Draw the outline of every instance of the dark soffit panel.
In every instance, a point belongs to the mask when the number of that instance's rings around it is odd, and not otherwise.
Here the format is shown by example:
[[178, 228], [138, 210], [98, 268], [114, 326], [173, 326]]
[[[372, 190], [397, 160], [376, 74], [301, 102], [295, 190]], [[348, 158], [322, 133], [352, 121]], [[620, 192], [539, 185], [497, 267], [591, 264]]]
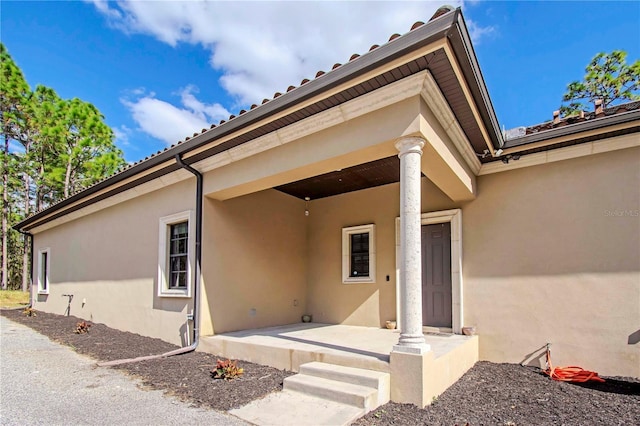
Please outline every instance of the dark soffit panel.
[[275, 187], [277, 190], [301, 199], [308, 197], [312, 200], [383, 185], [399, 182], [400, 178], [400, 162], [398, 156], [394, 156], [335, 171]]

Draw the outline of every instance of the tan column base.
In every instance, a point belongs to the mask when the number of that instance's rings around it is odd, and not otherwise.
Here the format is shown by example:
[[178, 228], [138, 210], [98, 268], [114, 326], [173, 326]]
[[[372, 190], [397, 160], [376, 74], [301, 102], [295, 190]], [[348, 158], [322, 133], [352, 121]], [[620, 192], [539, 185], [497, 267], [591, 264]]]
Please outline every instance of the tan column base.
[[432, 403], [435, 398], [441, 394], [456, 381], [478, 361], [478, 336], [473, 336], [463, 344], [436, 358], [432, 350], [421, 354], [393, 351], [390, 355], [391, 389], [391, 400], [398, 403], [411, 403], [421, 408]]
[[429, 364], [433, 364], [434, 356], [432, 350], [422, 354], [415, 354], [393, 351], [390, 355], [391, 387], [391, 400], [400, 403], [411, 403], [422, 408], [430, 403], [426, 390], [427, 373], [429, 369]]

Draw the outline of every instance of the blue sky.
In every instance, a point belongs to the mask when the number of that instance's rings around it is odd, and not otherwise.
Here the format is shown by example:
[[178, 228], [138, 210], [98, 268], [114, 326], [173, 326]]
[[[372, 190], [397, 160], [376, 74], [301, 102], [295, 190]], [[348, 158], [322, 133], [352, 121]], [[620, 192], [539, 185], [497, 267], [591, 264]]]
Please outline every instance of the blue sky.
[[[405, 33], [416, 20], [427, 21], [435, 9], [446, 2], [228, 2], [206, 3], [191, 1], [4, 1], [0, 5], [0, 38], [23, 71], [30, 85], [44, 84], [55, 89], [64, 98], [77, 97], [97, 105], [114, 131], [128, 161], [137, 161], [235, 112], [315, 75], [316, 70], [329, 70], [334, 62], [346, 62], [352, 53], [365, 53], [372, 44], [383, 44], [393, 32]], [[475, 49], [500, 124], [507, 128], [547, 121], [558, 107], [568, 82], [583, 78], [585, 66], [596, 53], [622, 49], [629, 53], [628, 63], [640, 57], [640, 2], [582, 2], [448, 1], [461, 6], [473, 38]]]

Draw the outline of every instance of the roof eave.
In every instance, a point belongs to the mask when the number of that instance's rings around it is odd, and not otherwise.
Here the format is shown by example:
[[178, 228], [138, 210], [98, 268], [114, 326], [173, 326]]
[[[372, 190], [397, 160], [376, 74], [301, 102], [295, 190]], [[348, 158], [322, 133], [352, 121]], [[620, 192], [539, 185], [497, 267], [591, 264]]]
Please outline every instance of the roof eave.
[[636, 110], [619, 114], [616, 114], [578, 123], [567, 125], [553, 129], [547, 130], [506, 141], [504, 149], [523, 147], [524, 149], [528, 145], [534, 143], [597, 129], [604, 128], [637, 120], [640, 120], [640, 110]]
[[473, 47], [469, 33], [462, 15], [462, 11], [458, 9], [455, 15], [455, 25], [452, 25], [447, 36], [462, 70], [464, 77], [469, 85], [471, 92], [494, 148], [498, 149], [503, 147], [504, 142], [495, 111]]
[[36, 226], [38, 222], [51, 214], [107, 188], [167, 162], [173, 162], [176, 155], [182, 155], [239, 130], [261, 121], [281, 112], [381, 66], [414, 50], [418, 49], [446, 36], [451, 28], [462, 23], [459, 8], [453, 13], [444, 15], [413, 30], [390, 42], [362, 55], [358, 60], [349, 62], [299, 87], [256, 108], [236, 117], [220, 126], [208, 130], [178, 145], [159, 153], [60, 202], [27, 218], [12, 227], [17, 230], [25, 231]]

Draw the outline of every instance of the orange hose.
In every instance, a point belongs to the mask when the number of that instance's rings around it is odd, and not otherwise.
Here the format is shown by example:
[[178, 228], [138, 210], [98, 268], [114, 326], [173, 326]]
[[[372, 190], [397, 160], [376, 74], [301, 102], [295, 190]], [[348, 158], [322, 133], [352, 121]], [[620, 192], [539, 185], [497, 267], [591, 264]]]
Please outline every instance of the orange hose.
[[559, 381], [584, 383], [588, 381], [605, 382], [605, 380], [598, 376], [598, 373], [586, 370], [580, 367], [575, 366], [561, 367], [553, 367], [551, 361], [550, 350], [548, 344], [546, 353], [547, 359], [547, 370], [544, 372], [554, 380]]

